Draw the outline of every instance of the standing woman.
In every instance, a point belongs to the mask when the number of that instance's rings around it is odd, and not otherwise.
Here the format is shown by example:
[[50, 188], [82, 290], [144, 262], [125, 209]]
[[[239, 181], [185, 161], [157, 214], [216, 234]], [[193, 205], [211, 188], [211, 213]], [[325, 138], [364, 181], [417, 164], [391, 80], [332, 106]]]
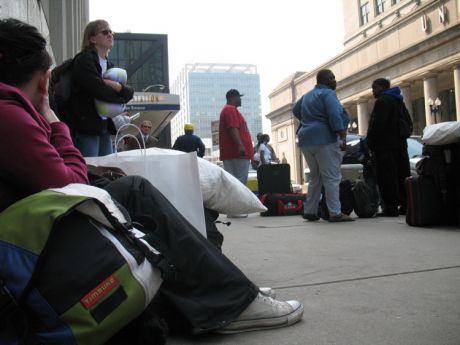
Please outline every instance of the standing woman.
[[114, 43], [113, 33], [108, 23], [104, 20], [96, 20], [87, 24], [84, 33], [81, 51], [74, 59], [72, 74], [72, 81], [70, 105], [70, 111], [75, 145], [81, 152], [84, 157], [104, 156], [113, 152], [112, 142], [110, 136], [116, 133], [115, 127], [112, 119], [100, 116], [97, 111], [94, 99], [114, 103], [127, 103], [133, 96], [133, 89], [118, 82], [102, 78], [106, 70], [114, 66], [107, 58], [108, 54]]

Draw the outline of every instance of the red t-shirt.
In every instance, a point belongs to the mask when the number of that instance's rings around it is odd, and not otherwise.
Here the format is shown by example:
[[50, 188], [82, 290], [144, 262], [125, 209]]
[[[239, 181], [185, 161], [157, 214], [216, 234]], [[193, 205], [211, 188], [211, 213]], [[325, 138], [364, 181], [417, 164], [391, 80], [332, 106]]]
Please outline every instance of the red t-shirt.
[[[249, 160], [253, 159], [254, 151], [251, 136], [244, 118], [235, 106], [227, 104], [223, 108], [220, 115], [219, 130], [219, 138], [220, 160], [239, 159], [245, 159]], [[240, 156], [237, 145], [230, 136], [229, 129], [232, 128], [238, 128], [241, 140], [245, 148], [246, 154], [245, 156]]]

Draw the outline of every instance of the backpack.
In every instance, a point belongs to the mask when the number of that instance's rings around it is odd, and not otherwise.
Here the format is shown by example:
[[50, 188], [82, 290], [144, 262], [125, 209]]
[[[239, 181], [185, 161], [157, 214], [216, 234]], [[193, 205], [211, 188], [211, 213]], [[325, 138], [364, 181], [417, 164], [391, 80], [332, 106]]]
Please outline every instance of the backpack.
[[413, 123], [409, 113], [407, 109], [404, 104], [404, 103], [400, 102], [402, 103], [399, 106], [400, 109], [398, 121], [400, 138], [401, 137], [405, 139], [409, 138], [412, 135], [413, 131]]
[[59, 190], [48, 190], [27, 197], [14, 204], [0, 214], [0, 307], [0, 344], [7, 344], [81, 344], [90, 345], [103, 344], [143, 312], [154, 298], [164, 277], [170, 273], [171, 268], [161, 254], [148, 245], [148, 235], [140, 238], [140, 232], [133, 228], [130, 222], [110, 198], [107, 192], [91, 186], [73, 184]]
[[71, 124], [69, 110], [70, 106], [71, 86], [72, 69], [73, 67], [74, 59], [68, 59], [52, 70], [49, 85], [49, 95], [50, 105], [53, 110], [61, 121], [63, 121], [70, 126]]
[[378, 192], [375, 185], [372, 185], [361, 179], [357, 179], [352, 188], [353, 195], [354, 201], [354, 211], [358, 217], [363, 218], [370, 218], [376, 215], [379, 205], [379, 197]]
[[[353, 197], [352, 189], [353, 183], [349, 180], [344, 180], [340, 182], [339, 189], [339, 195], [341, 206], [341, 212], [349, 216], [353, 211], [354, 202]], [[322, 188], [322, 195], [318, 207], [318, 216], [323, 219], [328, 221], [329, 217], [329, 212], [326, 201], [324, 185]]]

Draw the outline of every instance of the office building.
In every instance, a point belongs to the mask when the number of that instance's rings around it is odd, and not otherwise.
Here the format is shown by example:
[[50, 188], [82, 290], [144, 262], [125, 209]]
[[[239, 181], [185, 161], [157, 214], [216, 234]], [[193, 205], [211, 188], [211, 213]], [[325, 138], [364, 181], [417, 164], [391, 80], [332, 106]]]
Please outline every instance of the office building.
[[[167, 35], [161, 34], [125, 33], [116, 33], [114, 46], [110, 53], [110, 60], [116, 66], [126, 70], [128, 77], [128, 83], [134, 90], [139, 92], [143, 91], [169, 93], [168, 50], [168, 42]], [[152, 121], [154, 126], [165, 126], [158, 134], [154, 134], [159, 138], [159, 146], [164, 147], [171, 147], [171, 139], [170, 124], [165, 124], [160, 121]], [[156, 129], [152, 128], [153, 132], [156, 133]], [[164, 120], [169, 121], [169, 117]]]
[[255, 65], [241, 64], [225, 64], [198, 63], [194, 64], [188, 64], [183, 68], [171, 87], [171, 93], [180, 95], [180, 111], [171, 122], [172, 143], [178, 136], [183, 134], [184, 123], [192, 123], [195, 128], [195, 133], [203, 139], [206, 147], [206, 156], [218, 156], [216, 145], [212, 145], [211, 136], [212, 138], [211, 123], [219, 119], [220, 112], [226, 101], [225, 94], [230, 89], [237, 89], [243, 94], [242, 105], [239, 109], [246, 119], [248, 127], [254, 140], [257, 133], [262, 131], [261, 103], [260, 94], [260, 79]]
[[416, 134], [421, 134], [426, 125], [443, 121], [460, 120], [460, 0], [363, 0], [355, 1], [343, 0], [345, 36], [343, 52], [309, 72], [292, 74], [270, 94], [270, 113], [265, 116], [272, 121], [272, 143], [279, 157], [284, 152], [291, 167], [292, 178], [299, 183], [304, 182], [302, 172], [305, 167], [305, 162], [296, 144], [295, 132], [298, 124], [291, 111], [293, 105], [303, 94], [313, 88], [316, 83], [315, 76], [320, 69], [331, 69], [337, 77], [337, 95], [352, 118], [350, 131], [366, 135], [369, 121], [369, 115], [374, 103], [371, 88], [372, 81], [381, 77], [388, 77], [393, 85], [401, 88], [405, 103], [413, 119]]

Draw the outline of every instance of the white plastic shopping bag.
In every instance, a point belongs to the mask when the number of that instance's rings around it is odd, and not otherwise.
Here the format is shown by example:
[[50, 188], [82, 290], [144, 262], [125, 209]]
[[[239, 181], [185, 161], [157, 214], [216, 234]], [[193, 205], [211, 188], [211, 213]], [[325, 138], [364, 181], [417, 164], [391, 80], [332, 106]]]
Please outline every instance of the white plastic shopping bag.
[[106, 166], [117, 167], [123, 170], [127, 175], [139, 175], [150, 181], [176, 208], [190, 223], [206, 237], [206, 229], [204, 217], [203, 200], [200, 187], [200, 183], [196, 153], [186, 153], [175, 155], [166, 156], [162, 155], [155, 155], [153, 152], [146, 155], [144, 150], [132, 150], [101, 157], [85, 157], [86, 163], [97, 166]]

